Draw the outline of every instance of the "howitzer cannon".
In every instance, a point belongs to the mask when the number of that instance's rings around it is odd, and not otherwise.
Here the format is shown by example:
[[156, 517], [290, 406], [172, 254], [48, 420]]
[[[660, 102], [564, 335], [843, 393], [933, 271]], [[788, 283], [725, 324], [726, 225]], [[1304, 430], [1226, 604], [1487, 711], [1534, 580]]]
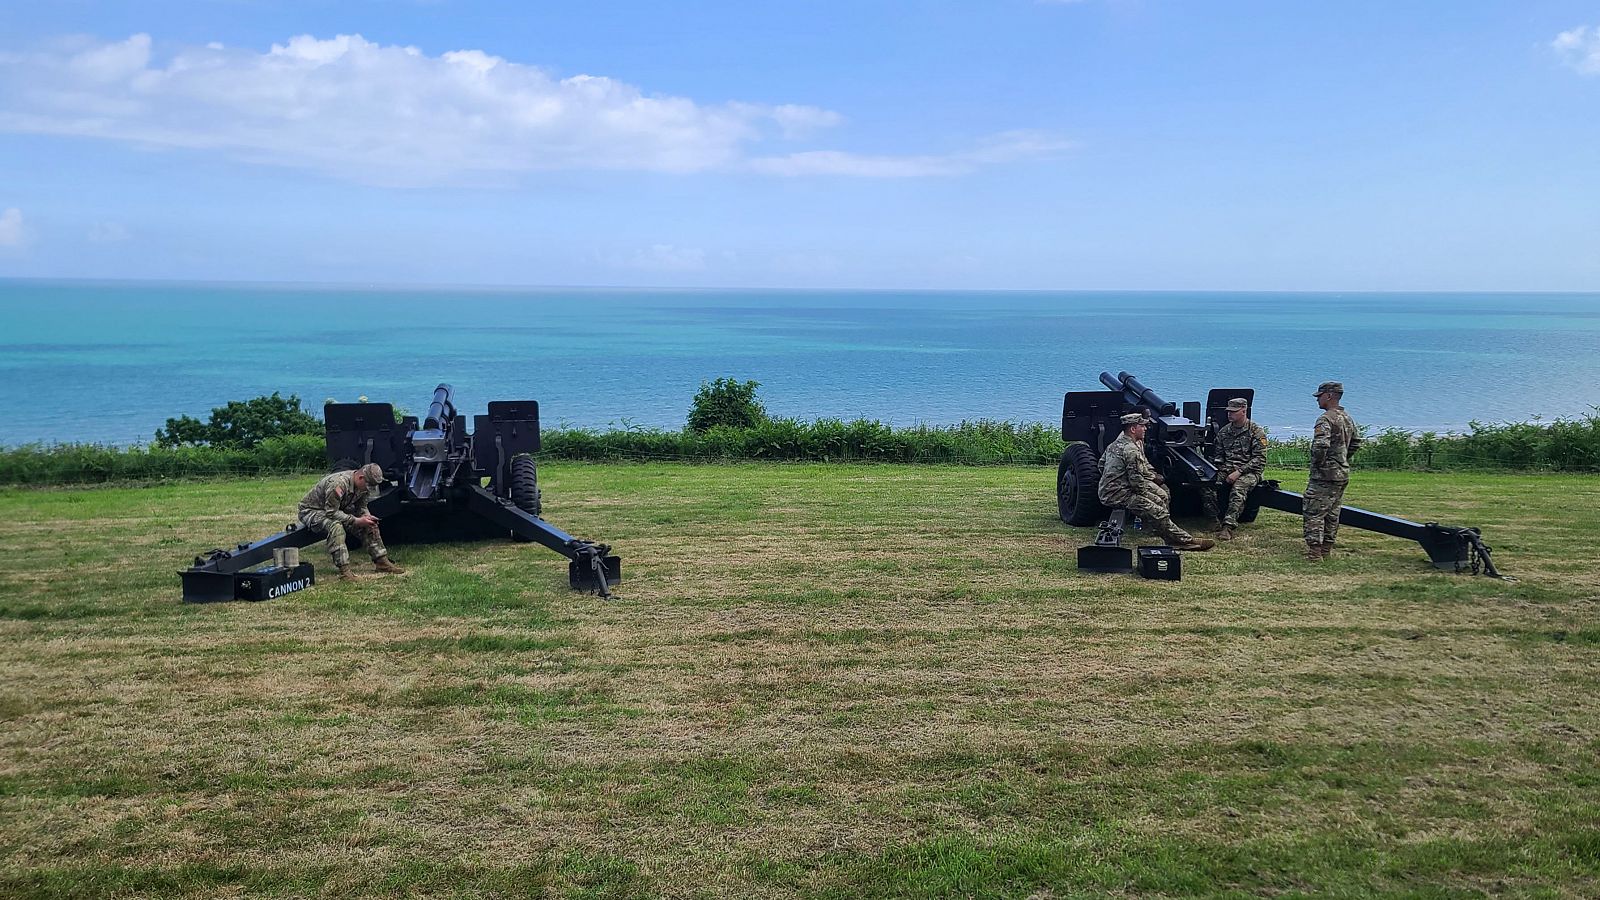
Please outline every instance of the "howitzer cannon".
[[[454, 404], [451, 386], [438, 385], [424, 419], [409, 416], [397, 422], [390, 403], [328, 403], [324, 408], [326, 450], [332, 472], [376, 462], [392, 480], [368, 500], [369, 511], [381, 519], [385, 543], [396, 544], [507, 537], [540, 544], [568, 558], [570, 587], [609, 596], [609, 587], [621, 581], [620, 558], [611, 554], [609, 546], [574, 537], [541, 518], [542, 502], [533, 455], [540, 447], [538, 404], [534, 401], [491, 401], [486, 415], [475, 416], [471, 435]], [[238, 580], [249, 575], [244, 571], [270, 559], [276, 549], [306, 547], [324, 539], [310, 529], [292, 523], [281, 533], [195, 558], [194, 565], [180, 573], [186, 603], [235, 599]]]
[[[1107, 390], [1070, 392], [1065, 395], [1061, 434], [1067, 444], [1058, 467], [1057, 496], [1060, 519], [1071, 526], [1099, 526], [1096, 543], [1079, 551], [1079, 568], [1096, 571], [1132, 571], [1132, 552], [1120, 545], [1127, 518], [1125, 510], [1107, 510], [1101, 503], [1097, 491], [1103, 453], [1121, 432], [1120, 415], [1141, 410], [1152, 420], [1145, 437], [1145, 454], [1171, 490], [1173, 516], [1195, 515], [1204, 507], [1202, 491], [1219, 491], [1218, 470], [1206, 453], [1221, 423], [1227, 422], [1227, 400], [1241, 396], [1253, 407], [1253, 388], [1220, 388], [1209, 390], [1204, 405], [1194, 400], [1180, 405], [1165, 400], [1131, 374], [1102, 372], [1099, 379]], [[1417, 541], [1436, 568], [1499, 576], [1477, 528], [1415, 522], [1350, 506], [1340, 507], [1339, 524]], [[1303, 495], [1282, 489], [1277, 481], [1264, 480], [1252, 490], [1239, 522], [1252, 522], [1262, 507], [1298, 514], [1303, 510]]]

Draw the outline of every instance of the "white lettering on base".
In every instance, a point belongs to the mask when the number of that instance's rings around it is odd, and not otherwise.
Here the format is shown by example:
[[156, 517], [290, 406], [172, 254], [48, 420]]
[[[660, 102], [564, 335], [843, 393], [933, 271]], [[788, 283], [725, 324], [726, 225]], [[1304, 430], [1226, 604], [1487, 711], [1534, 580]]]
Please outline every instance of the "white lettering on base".
[[273, 599], [290, 593], [299, 591], [309, 586], [309, 579], [305, 578], [301, 578], [283, 583], [269, 588], [267, 595], [268, 599]]

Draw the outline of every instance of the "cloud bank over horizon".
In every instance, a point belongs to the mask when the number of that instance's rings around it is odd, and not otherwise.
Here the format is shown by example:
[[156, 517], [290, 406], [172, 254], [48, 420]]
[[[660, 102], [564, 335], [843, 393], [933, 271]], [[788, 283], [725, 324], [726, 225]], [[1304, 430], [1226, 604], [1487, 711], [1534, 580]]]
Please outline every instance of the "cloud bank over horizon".
[[918, 177], [961, 174], [980, 166], [1051, 157], [1072, 145], [1042, 132], [1014, 131], [985, 138], [972, 150], [951, 154], [863, 155], [825, 148], [772, 152], [772, 145], [801, 140], [845, 122], [838, 112], [804, 104], [704, 103], [683, 97], [654, 95], [616, 79], [584, 74], [558, 78], [543, 69], [470, 49], [430, 56], [411, 46], [380, 45], [353, 33], [324, 39], [302, 34], [262, 52], [219, 45], [177, 47], [160, 60], [148, 33], [121, 40], [70, 39], [28, 52], [0, 53], [0, 131], [93, 138], [151, 147], [217, 151], [239, 161], [310, 170], [362, 182], [401, 187], [500, 181], [525, 173], [571, 169], [690, 173], [723, 170], [786, 176]]

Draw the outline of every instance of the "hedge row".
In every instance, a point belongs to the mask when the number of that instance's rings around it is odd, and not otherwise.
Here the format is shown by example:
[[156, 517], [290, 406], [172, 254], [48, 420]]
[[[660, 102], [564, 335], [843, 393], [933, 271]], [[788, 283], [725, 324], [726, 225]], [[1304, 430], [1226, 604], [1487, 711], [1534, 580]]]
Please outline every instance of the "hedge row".
[[[980, 465], [1009, 464], [1054, 465], [1064, 449], [1058, 430], [1052, 425], [977, 421], [948, 427], [924, 426], [897, 429], [875, 421], [774, 419], [748, 428], [715, 427], [704, 431], [554, 429], [545, 432], [542, 458], [578, 460], [692, 460], [867, 461]], [[123, 448], [89, 444], [30, 445], [0, 450], [0, 484], [19, 485], [143, 481], [183, 478], [318, 472], [326, 466], [321, 436], [293, 435], [266, 439], [252, 449], [138, 446]], [[1392, 429], [1370, 436], [1355, 460], [1356, 468], [1414, 470], [1487, 469], [1600, 472], [1600, 413], [1578, 419], [1495, 425], [1474, 422], [1466, 434], [1414, 434]], [[1278, 468], [1304, 468], [1308, 462], [1309, 442], [1304, 438], [1271, 444], [1269, 463]]]

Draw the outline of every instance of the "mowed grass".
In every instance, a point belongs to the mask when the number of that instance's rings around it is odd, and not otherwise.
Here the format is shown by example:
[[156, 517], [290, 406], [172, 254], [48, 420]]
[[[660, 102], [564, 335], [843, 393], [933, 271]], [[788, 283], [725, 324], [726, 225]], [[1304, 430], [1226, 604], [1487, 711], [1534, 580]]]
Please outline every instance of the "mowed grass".
[[1349, 502], [1418, 519], [1480, 525], [1513, 583], [1434, 572], [1415, 544], [1346, 529], [1337, 558], [1319, 567], [1299, 560], [1299, 521], [1272, 511], [1219, 552], [1185, 555], [1182, 583], [1077, 574], [1073, 551], [1093, 536], [1055, 519], [1052, 469], [872, 466], [556, 464], [543, 467], [547, 516], [569, 532], [613, 543], [626, 560], [621, 595], [610, 602], [566, 590], [564, 560], [536, 546], [497, 542], [395, 548], [411, 575], [331, 583], [269, 603], [182, 606], [175, 572], [195, 553], [279, 529], [311, 478], [0, 494], [0, 896], [1060, 896], [1084, 894], [1600, 895], [1600, 585], [1593, 539], [1600, 531], [1600, 477], [1359, 474]]

